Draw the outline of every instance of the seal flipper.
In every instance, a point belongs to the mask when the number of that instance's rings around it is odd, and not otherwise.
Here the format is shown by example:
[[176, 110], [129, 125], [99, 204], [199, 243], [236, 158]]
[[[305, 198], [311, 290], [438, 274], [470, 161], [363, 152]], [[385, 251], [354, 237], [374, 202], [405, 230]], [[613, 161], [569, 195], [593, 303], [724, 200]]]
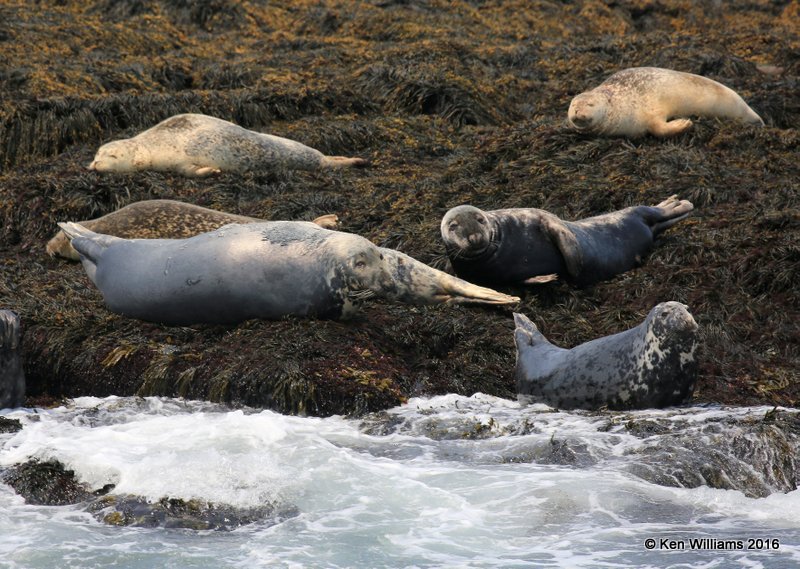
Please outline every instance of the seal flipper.
[[651, 228], [654, 237], [670, 227], [688, 217], [694, 208], [693, 204], [687, 200], [680, 200], [677, 195], [673, 195], [668, 198], [657, 205], [652, 207], [644, 206], [644, 210], [642, 214], [645, 220]]
[[522, 313], [513, 313], [514, 321], [516, 326], [514, 336], [518, 351], [524, 346], [533, 346], [544, 343], [552, 345], [531, 320]]
[[109, 246], [117, 242], [126, 241], [121, 238], [103, 234], [99, 234], [92, 231], [77, 223], [71, 222], [59, 222], [58, 224], [70, 241], [73, 247], [78, 252], [81, 261], [90, 279], [95, 283], [96, 264], [98, 260]]
[[546, 214], [541, 217], [541, 227], [548, 238], [556, 245], [564, 259], [570, 277], [577, 278], [580, 274], [583, 267], [583, 261], [580, 246], [576, 236], [563, 221], [554, 215], [544, 212]]

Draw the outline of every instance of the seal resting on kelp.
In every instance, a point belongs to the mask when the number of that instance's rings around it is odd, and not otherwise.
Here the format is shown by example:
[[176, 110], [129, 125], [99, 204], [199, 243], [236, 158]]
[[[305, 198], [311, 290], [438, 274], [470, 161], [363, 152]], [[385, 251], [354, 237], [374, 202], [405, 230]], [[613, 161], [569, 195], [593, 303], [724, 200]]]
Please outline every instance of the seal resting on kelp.
[[676, 302], [663, 302], [654, 307], [640, 325], [623, 332], [590, 341], [570, 349], [564, 349], [551, 344], [530, 320], [522, 314], [514, 314], [516, 328], [514, 334], [517, 352], [514, 376], [520, 400], [524, 402], [538, 402], [562, 409], [597, 409], [605, 407], [616, 410], [658, 408], [684, 403], [692, 395], [697, 375], [696, 351], [698, 326], [684, 304]]
[[462, 205], [451, 209], [443, 217], [440, 229], [453, 269], [458, 276], [471, 282], [490, 284], [508, 284], [530, 282], [544, 282], [556, 274], [579, 286], [586, 286], [627, 271], [638, 265], [653, 245], [657, 235], [689, 215], [694, 207], [690, 202], [672, 196], [656, 206], [636, 206], [574, 222], [564, 221], [546, 211], [533, 208], [521, 208], [484, 211], [470, 205]]
[[763, 125], [763, 120], [744, 101], [735, 91], [711, 79], [690, 73], [652, 67], [628, 68], [613, 74], [597, 87], [573, 98], [568, 110], [568, 122], [572, 128], [582, 132], [612, 136], [641, 137], [648, 133], [658, 137], [668, 137], [678, 135], [692, 127], [690, 116], [730, 119], [738, 119], [750, 124]]
[[0, 409], [20, 407], [24, 403], [26, 384], [20, 355], [21, 337], [20, 320], [18, 315], [10, 310], [0, 310]]
[[148, 170], [177, 173], [191, 177], [201, 177], [223, 172], [263, 171], [276, 168], [283, 169], [312, 170], [367, 165], [365, 159], [323, 155], [319, 151], [292, 140], [248, 130], [225, 120], [200, 114], [181, 114], [169, 118], [132, 138], [113, 141], [101, 146], [88, 168], [100, 172], [130, 172]]
[[[214, 230], [231, 223], [247, 223], [262, 222], [267, 220], [224, 212], [174, 200], [158, 199], [135, 202], [96, 219], [76, 222], [82, 226], [97, 233], [126, 238], [185, 238]], [[46, 245], [46, 250], [49, 255], [79, 261], [79, 256], [70, 243], [63, 231], [59, 231]], [[313, 223], [328, 229], [333, 229], [337, 226], [338, 217], [332, 213], [314, 219]]]
[[276, 221], [247, 224], [234, 224], [187, 239], [125, 239], [94, 233], [74, 223], [59, 223], [78, 252], [89, 277], [101, 292], [109, 310], [135, 318], [174, 325], [202, 323], [235, 323], [254, 318], [275, 319], [288, 315], [338, 318], [352, 316], [361, 302], [372, 297], [381, 297], [419, 304], [450, 303], [511, 304], [520, 299], [471, 284], [426, 266], [401, 253], [377, 247], [365, 238], [352, 234], [324, 229], [311, 222]]

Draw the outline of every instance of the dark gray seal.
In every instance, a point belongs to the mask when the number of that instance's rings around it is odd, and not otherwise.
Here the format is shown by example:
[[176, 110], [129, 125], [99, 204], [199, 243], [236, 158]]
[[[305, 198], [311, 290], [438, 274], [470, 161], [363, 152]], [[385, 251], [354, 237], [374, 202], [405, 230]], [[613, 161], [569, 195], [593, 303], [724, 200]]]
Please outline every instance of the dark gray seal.
[[516, 329], [514, 334], [517, 352], [514, 376], [520, 400], [527, 402], [539, 402], [562, 409], [597, 409], [605, 407], [616, 410], [658, 408], [684, 403], [692, 395], [697, 373], [696, 351], [698, 326], [684, 304], [676, 302], [666, 302], [656, 305], [641, 324], [624, 332], [590, 341], [570, 349], [559, 348], [548, 341], [528, 318], [521, 314], [514, 314]]
[[360, 236], [324, 229], [311, 222], [274, 221], [243, 225], [233, 224], [188, 239], [125, 239], [94, 233], [74, 223], [59, 223], [78, 252], [89, 277], [101, 292], [109, 310], [139, 319], [177, 325], [201, 323], [235, 323], [254, 318], [275, 319], [288, 315], [340, 318], [352, 315], [365, 299], [379, 297], [417, 303], [468, 302], [495, 304], [515, 303], [520, 299], [471, 284], [426, 266], [399, 252], [380, 248]]
[[182, 114], [174, 116], [131, 138], [109, 142], [99, 148], [89, 169], [101, 172], [130, 172], [148, 170], [176, 173], [191, 177], [201, 177], [222, 172], [262, 171], [276, 168], [285, 169], [311, 170], [367, 165], [365, 159], [323, 155], [317, 150], [290, 139], [251, 131], [227, 121], [200, 114]]
[[0, 310], [0, 408], [15, 408], [23, 405], [25, 398], [26, 383], [22, 366], [20, 350], [21, 344], [21, 332], [19, 315], [10, 310]]
[[573, 99], [568, 110], [568, 123], [573, 129], [583, 132], [611, 136], [641, 137], [648, 133], [658, 137], [675, 136], [691, 128], [693, 123], [688, 117], [692, 116], [733, 119], [738, 119], [750, 124], [763, 125], [763, 121], [735, 91], [711, 79], [694, 74], [653, 67], [628, 68], [613, 74], [596, 88], [580, 94]]
[[639, 265], [652, 246], [657, 235], [689, 215], [694, 207], [690, 202], [672, 196], [656, 206], [636, 206], [574, 222], [564, 221], [547, 211], [531, 208], [507, 209], [484, 211], [467, 204], [448, 210], [441, 223], [441, 232], [453, 269], [458, 276], [471, 282], [487, 284], [507, 284], [547, 281], [548, 276], [557, 275], [578, 286], [585, 286], [614, 277]]
[[[216, 210], [174, 200], [156, 199], [135, 202], [99, 218], [76, 222], [84, 227], [97, 233], [126, 238], [185, 238], [214, 230], [231, 223], [247, 223], [262, 222], [266, 220]], [[78, 261], [79, 256], [70, 243], [63, 231], [59, 231], [45, 246], [48, 254]], [[328, 229], [334, 229], [339, 219], [334, 213], [315, 218], [312, 222]]]

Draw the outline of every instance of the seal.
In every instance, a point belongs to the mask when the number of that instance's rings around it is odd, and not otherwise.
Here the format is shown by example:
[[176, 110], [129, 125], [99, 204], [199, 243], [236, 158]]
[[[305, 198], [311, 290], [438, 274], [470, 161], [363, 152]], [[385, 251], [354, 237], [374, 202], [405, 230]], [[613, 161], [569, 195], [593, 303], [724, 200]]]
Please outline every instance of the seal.
[[101, 145], [88, 169], [100, 172], [130, 172], [146, 170], [177, 173], [190, 177], [202, 177], [223, 172], [261, 171], [272, 168], [311, 170], [367, 165], [365, 159], [323, 155], [319, 151], [292, 140], [276, 136], [254, 132], [224, 120], [200, 114], [180, 114], [169, 118], [132, 138], [114, 141]]
[[517, 352], [514, 374], [519, 399], [524, 402], [539, 402], [562, 409], [598, 409], [604, 407], [616, 410], [654, 408], [678, 405], [687, 401], [692, 396], [698, 368], [695, 356], [698, 326], [685, 305], [677, 302], [664, 302], [655, 306], [641, 324], [626, 331], [590, 341], [570, 349], [564, 349], [551, 344], [530, 320], [522, 314], [514, 314], [516, 328], [514, 334]]
[[653, 244], [657, 235], [686, 217], [694, 209], [692, 204], [673, 195], [655, 206], [635, 206], [574, 222], [564, 221], [546, 211], [533, 208], [506, 209], [486, 211], [467, 205], [458, 206], [446, 212], [441, 223], [441, 234], [454, 271], [458, 276], [471, 282], [486, 284], [505, 284], [547, 282], [557, 275], [578, 286], [586, 286], [609, 278], [638, 266]]
[[[99, 218], [76, 222], [84, 227], [98, 233], [125, 238], [185, 238], [214, 230], [231, 223], [247, 223], [262, 222], [267, 220], [224, 212], [174, 200], [158, 199], [135, 202]], [[63, 231], [59, 231], [46, 245], [46, 251], [51, 256], [57, 256], [78, 262], [79, 256], [70, 243]], [[335, 214], [328, 214], [314, 219], [313, 223], [332, 230], [337, 226], [338, 218]]]
[[21, 359], [20, 349], [21, 345], [21, 335], [20, 318], [16, 313], [10, 310], [0, 310], [0, 409], [19, 407], [23, 405], [25, 398], [26, 384]]
[[738, 119], [750, 124], [763, 126], [764, 122], [735, 91], [709, 78], [684, 72], [652, 67], [628, 68], [613, 74], [597, 87], [573, 98], [568, 109], [568, 124], [577, 131], [610, 136], [641, 137], [648, 133], [658, 137], [671, 137], [687, 131], [694, 123], [687, 117], [694, 116], [727, 119]]
[[464, 302], [495, 304], [512, 304], [520, 299], [468, 283], [440, 271], [436, 271], [401, 253], [377, 247], [365, 238], [348, 233], [324, 229], [311, 222], [274, 221], [246, 224], [233, 224], [186, 239], [126, 239], [94, 233], [75, 223], [59, 223], [71, 240], [90, 279], [98, 287], [109, 310], [135, 318], [174, 325], [205, 323], [235, 323], [254, 318], [275, 319], [290, 315], [335, 319], [351, 317], [365, 300], [377, 297], [424, 304]]

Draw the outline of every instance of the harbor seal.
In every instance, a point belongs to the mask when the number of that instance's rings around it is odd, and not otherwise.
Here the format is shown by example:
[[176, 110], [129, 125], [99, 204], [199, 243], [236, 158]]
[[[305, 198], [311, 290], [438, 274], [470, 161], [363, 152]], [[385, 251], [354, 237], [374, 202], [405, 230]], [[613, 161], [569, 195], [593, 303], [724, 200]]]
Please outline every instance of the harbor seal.
[[654, 307], [640, 325], [623, 332], [590, 341], [570, 349], [564, 349], [551, 344], [530, 320], [522, 314], [514, 314], [516, 328], [514, 334], [517, 352], [514, 376], [520, 400], [524, 402], [540, 402], [562, 409], [598, 409], [604, 407], [617, 410], [630, 409], [659, 408], [684, 403], [692, 395], [698, 368], [695, 358], [698, 326], [684, 304], [676, 302], [663, 302]]
[[0, 409], [20, 407], [24, 404], [26, 385], [20, 356], [21, 339], [20, 320], [18, 315], [10, 310], [0, 310]]
[[364, 300], [379, 297], [417, 303], [468, 302], [503, 304], [518, 302], [518, 298], [473, 285], [434, 269], [401, 270], [400, 265], [421, 263], [401, 253], [377, 247], [365, 238], [352, 234], [324, 229], [310, 222], [275, 221], [246, 224], [233, 224], [188, 239], [125, 239], [94, 233], [74, 223], [59, 224], [71, 240], [89, 277], [101, 292], [109, 310], [135, 318], [174, 325], [206, 323], [235, 323], [254, 318], [275, 319], [290, 315], [335, 319], [350, 317]]
[[657, 235], [689, 215], [693, 208], [692, 204], [673, 195], [656, 206], [636, 206], [574, 222], [564, 221], [549, 212], [533, 208], [506, 209], [486, 211], [467, 205], [457, 206], [446, 213], [441, 222], [441, 234], [454, 271], [458, 276], [471, 282], [486, 284], [506, 284], [543, 282], [557, 275], [578, 286], [585, 286], [609, 279], [638, 265], [652, 246]]
[[319, 151], [292, 140], [276, 136], [254, 132], [224, 120], [200, 114], [180, 114], [169, 118], [132, 138], [113, 141], [101, 146], [88, 169], [100, 172], [129, 172], [147, 170], [178, 173], [190, 177], [202, 177], [224, 172], [262, 171], [271, 168], [309, 170], [367, 165], [365, 159], [323, 155]]
[[648, 133], [658, 137], [670, 137], [684, 132], [693, 126], [689, 116], [736, 119], [755, 125], [764, 125], [763, 120], [744, 101], [735, 91], [711, 79], [694, 74], [653, 67], [639, 67], [626, 69], [613, 74], [597, 87], [573, 98], [568, 109], [568, 124], [577, 131], [612, 136], [641, 137]]
[[[135, 202], [99, 218], [76, 222], [84, 227], [98, 233], [125, 238], [183, 238], [214, 230], [230, 223], [247, 223], [262, 222], [267, 220], [224, 212], [174, 200], [158, 199]], [[79, 256], [70, 243], [63, 231], [59, 231], [46, 245], [46, 251], [51, 256], [57, 256], [78, 262]], [[337, 226], [338, 218], [335, 214], [328, 214], [315, 218], [312, 222], [327, 229], [333, 229]]]

